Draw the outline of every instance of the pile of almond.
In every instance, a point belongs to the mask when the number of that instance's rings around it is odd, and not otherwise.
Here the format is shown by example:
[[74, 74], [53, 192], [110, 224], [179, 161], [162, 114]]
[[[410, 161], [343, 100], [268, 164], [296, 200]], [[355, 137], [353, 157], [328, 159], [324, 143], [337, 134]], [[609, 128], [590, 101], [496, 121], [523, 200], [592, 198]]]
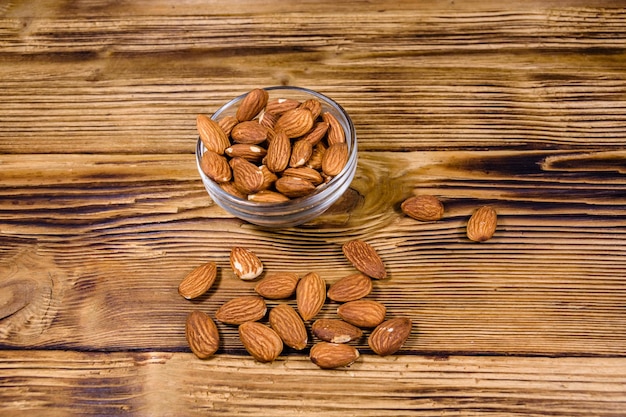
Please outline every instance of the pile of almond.
[[240, 198], [262, 203], [277, 203], [308, 195], [340, 173], [348, 161], [349, 151], [343, 127], [333, 114], [324, 110], [320, 101], [313, 98], [302, 101], [280, 98], [270, 100], [267, 90], [258, 88], [247, 93], [240, 103], [234, 116], [228, 115], [216, 121], [203, 114], [197, 115], [197, 128], [202, 142], [206, 150], [201, 159], [201, 170], [227, 192]]
[[[362, 240], [352, 240], [342, 246], [343, 254], [357, 271], [338, 280], [328, 287], [324, 279], [317, 272], [308, 272], [301, 277], [294, 272], [281, 272], [267, 273], [254, 284], [254, 294], [241, 296], [228, 300], [215, 311], [214, 318], [223, 324], [237, 326], [240, 340], [244, 348], [259, 362], [273, 362], [282, 352], [285, 345], [296, 350], [303, 350], [309, 346], [309, 330], [316, 340], [310, 348], [309, 355], [311, 361], [321, 368], [327, 369], [349, 366], [360, 357], [359, 351], [349, 343], [363, 337], [365, 331], [369, 331], [368, 344], [372, 351], [382, 356], [391, 355], [399, 350], [411, 334], [412, 321], [405, 317], [388, 318], [385, 306], [377, 301], [365, 298], [373, 291], [373, 280], [385, 279], [387, 275], [383, 262], [373, 247]], [[193, 353], [200, 358], [207, 358], [216, 353], [220, 345], [218, 327], [208, 314], [195, 309], [188, 315], [186, 325], [186, 338]], [[179, 285], [178, 291], [185, 299], [193, 299], [205, 293], [215, 282], [217, 267], [214, 262], [208, 262], [189, 273]], [[263, 264], [255, 253], [243, 247], [233, 247], [230, 254], [230, 265], [235, 275], [246, 281], [257, 280], [263, 273]], [[340, 303], [336, 318], [316, 318], [328, 299]], [[272, 300], [273, 308], [268, 308], [267, 300]]]

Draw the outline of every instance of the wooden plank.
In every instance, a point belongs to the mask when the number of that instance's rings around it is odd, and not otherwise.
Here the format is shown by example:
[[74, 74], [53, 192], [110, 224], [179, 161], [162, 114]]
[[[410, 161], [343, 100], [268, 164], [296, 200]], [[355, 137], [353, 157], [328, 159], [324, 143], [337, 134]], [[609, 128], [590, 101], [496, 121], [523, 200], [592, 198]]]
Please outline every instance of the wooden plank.
[[346, 370], [320, 370], [304, 357], [281, 358], [271, 365], [255, 363], [252, 359], [222, 355], [203, 361], [190, 354], [153, 352], [137, 353], [120, 353], [33, 351], [26, 355], [21, 352], [0, 351], [0, 412], [7, 416], [34, 413], [39, 416], [59, 416], [78, 413], [82, 415], [177, 415], [290, 416], [294, 415], [365, 416], [487, 415], [510, 416], [621, 416], [626, 405], [626, 359], [620, 358], [537, 358], [452, 356], [443, 358], [414, 356], [392, 358], [364, 357]]

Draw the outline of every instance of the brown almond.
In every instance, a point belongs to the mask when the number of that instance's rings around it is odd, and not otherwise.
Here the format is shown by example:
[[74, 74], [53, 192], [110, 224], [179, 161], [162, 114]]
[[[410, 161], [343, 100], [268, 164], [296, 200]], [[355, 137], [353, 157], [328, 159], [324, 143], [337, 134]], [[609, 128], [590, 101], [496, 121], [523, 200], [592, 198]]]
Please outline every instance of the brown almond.
[[230, 116], [225, 116], [218, 121], [219, 126], [220, 126], [226, 135], [227, 138], [230, 137], [231, 132], [235, 125], [237, 125], [239, 122], [236, 117], [232, 116], [228, 115]]
[[261, 296], [268, 299], [285, 299], [291, 297], [295, 292], [297, 284], [299, 280], [299, 276], [295, 273], [283, 272], [278, 272], [276, 273], [268, 274], [257, 283], [254, 289]]
[[329, 124], [327, 135], [327, 141], [330, 146], [337, 143], [346, 143], [345, 135], [345, 131], [340, 123], [333, 114], [325, 111], [322, 115], [322, 120]]
[[213, 355], [219, 349], [219, 333], [216, 325], [212, 319], [205, 313], [197, 310], [194, 310], [188, 314], [186, 321], [185, 333], [188, 345], [194, 354], [201, 359], [205, 359]]
[[314, 121], [311, 111], [305, 108], [296, 108], [287, 111], [280, 116], [275, 125], [275, 132], [282, 131], [290, 138], [296, 138], [302, 136], [312, 129]]
[[339, 319], [318, 319], [312, 324], [311, 329], [313, 335], [322, 340], [333, 343], [346, 343], [360, 338], [363, 334], [361, 329], [351, 324]]
[[310, 182], [298, 177], [284, 176], [275, 181], [275, 186], [278, 191], [283, 194], [290, 198], [296, 198], [305, 196], [313, 192], [316, 187]]
[[300, 101], [294, 99], [284, 98], [278, 98], [276, 99], [269, 100], [266, 106], [266, 112], [269, 112], [279, 116], [285, 112], [289, 110], [295, 109], [301, 105]]
[[322, 170], [322, 163], [324, 155], [327, 149], [323, 142], [319, 142], [318, 144], [314, 146], [313, 151], [311, 156], [307, 162], [306, 166], [313, 169], [320, 171]]
[[298, 283], [296, 289], [296, 299], [298, 311], [304, 321], [308, 321], [317, 315], [321, 310], [326, 299], [326, 284], [322, 277], [314, 271], [305, 275]]
[[205, 148], [221, 155], [225, 152], [224, 151], [230, 144], [228, 137], [218, 123], [211, 119], [207, 116], [200, 113], [197, 117], [197, 128], [201, 140]]
[[230, 181], [232, 177], [232, 172], [227, 159], [223, 156], [211, 150], [207, 150], [202, 154], [201, 165], [201, 169], [209, 178], [218, 183], [221, 183]]
[[313, 120], [316, 120], [320, 115], [322, 111], [322, 106], [321, 102], [317, 99], [312, 98], [304, 101], [299, 107], [304, 108], [310, 110], [312, 114]]
[[486, 206], [482, 206], [473, 213], [468, 222], [466, 231], [468, 239], [478, 242], [483, 242], [490, 239], [496, 231], [497, 223], [497, 213], [492, 207]]
[[276, 114], [266, 111], [264, 112], [263, 112], [259, 118], [258, 122], [263, 126], [269, 130], [267, 131], [273, 131], [275, 126], [276, 121], [278, 120], [278, 116]]
[[264, 177], [264, 183], [262, 187], [263, 191], [271, 187], [277, 181], [278, 177], [275, 173], [268, 169], [266, 165], [261, 165], [259, 168]]
[[262, 190], [256, 193], [248, 195], [247, 198], [250, 201], [261, 203], [266, 203], [271, 204], [282, 203], [288, 201], [290, 201], [289, 197], [288, 197], [281, 193], [269, 190]]
[[311, 156], [313, 151], [313, 146], [307, 141], [303, 140], [299, 140], [294, 143], [292, 147], [292, 151], [290, 160], [289, 165], [291, 167], [300, 167], [304, 166]]
[[310, 182], [314, 185], [318, 185], [322, 183], [323, 179], [321, 175], [317, 170], [304, 166], [305, 167], [288, 168], [283, 172], [283, 176], [297, 177], [306, 180]]
[[178, 289], [179, 294], [186, 299], [193, 299], [202, 295], [208, 291], [216, 280], [217, 274], [217, 266], [215, 262], [207, 262], [197, 267], [189, 273], [186, 276], [180, 283]]
[[373, 330], [368, 339], [368, 344], [374, 352], [381, 356], [385, 356], [393, 354], [400, 350], [410, 335], [412, 327], [412, 320], [402, 317], [400, 318], [393, 318], [382, 323]]
[[355, 326], [363, 328], [370, 328], [378, 326], [382, 321], [383, 323], [386, 313], [386, 309], [384, 305], [378, 302], [371, 300], [355, 300], [343, 304], [338, 307], [337, 313], [341, 319]]
[[239, 337], [244, 347], [257, 361], [265, 363], [272, 362], [277, 359], [283, 349], [283, 343], [279, 335], [271, 328], [259, 322], [247, 322], [240, 325], [238, 329]]
[[265, 156], [267, 152], [263, 147], [257, 145], [251, 144], [237, 143], [232, 145], [225, 149], [225, 154], [230, 157], [240, 157], [245, 159], [251, 162], [258, 162], [262, 160]]
[[285, 345], [297, 350], [302, 350], [307, 346], [308, 338], [306, 327], [301, 317], [294, 308], [287, 304], [279, 304], [270, 310], [269, 315], [269, 321], [270, 325], [279, 335]]
[[231, 133], [231, 137], [236, 143], [255, 144], [259, 144], [267, 140], [268, 134], [267, 128], [255, 121], [244, 121], [234, 126]]
[[231, 165], [235, 185], [243, 192], [246, 194], [253, 194], [263, 189], [266, 184], [266, 179], [260, 168], [252, 163], [240, 157], [236, 157], [230, 160], [230, 167]]
[[349, 150], [347, 144], [342, 142], [341, 142], [330, 145], [326, 150], [321, 161], [322, 171], [329, 176], [336, 176], [343, 170], [349, 158]]
[[267, 91], [263, 89], [258, 88], [250, 91], [246, 95], [242, 100], [236, 112], [235, 116], [240, 122], [249, 121], [255, 118], [268, 103], [269, 95]]
[[291, 143], [285, 132], [279, 130], [269, 144], [266, 157], [264, 159], [264, 163], [271, 172], [281, 172], [285, 170], [289, 163], [291, 155]]
[[263, 271], [263, 264], [255, 253], [243, 247], [232, 247], [230, 254], [230, 264], [233, 271], [241, 280], [252, 280], [258, 277]]
[[439, 220], [443, 217], [444, 207], [441, 201], [437, 197], [430, 195], [422, 195], [418, 196], [412, 196], [403, 201], [401, 205], [401, 209], [403, 213], [419, 221], [435, 221]]
[[314, 124], [312, 129], [300, 139], [309, 142], [313, 147], [317, 144], [323, 139], [327, 132], [329, 124], [325, 122], [318, 122]]
[[327, 293], [328, 298], [334, 301], [341, 302], [347, 302], [360, 299], [370, 294], [373, 288], [372, 278], [362, 273], [354, 273], [340, 279], [331, 285], [330, 286]]
[[378, 279], [385, 279], [387, 275], [385, 267], [381, 259], [375, 249], [369, 243], [357, 239], [348, 242], [343, 245], [342, 249], [345, 256], [352, 264], [356, 269], [373, 278]]
[[257, 321], [264, 317], [267, 311], [267, 307], [263, 298], [258, 296], [241, 296], [229, 300], [219, 307], [215, 314], [216, 319], [222, 323], [238, 325], [250, 321]]
[[310, 358], [313, 363], [323, 369], [331, 369], [348, 366], [354, 363], [359, 357], [359, 353], [357, 349], [350, 345], [344, 344], [338, 344], [326, 342], [319, 342], [312, 347], [310, 351]]
[[230, 195], [243, 199], [247, 199], [247, 194], [243, 193], [232, 181], [228, 182], [220, 183], [220, 188]]

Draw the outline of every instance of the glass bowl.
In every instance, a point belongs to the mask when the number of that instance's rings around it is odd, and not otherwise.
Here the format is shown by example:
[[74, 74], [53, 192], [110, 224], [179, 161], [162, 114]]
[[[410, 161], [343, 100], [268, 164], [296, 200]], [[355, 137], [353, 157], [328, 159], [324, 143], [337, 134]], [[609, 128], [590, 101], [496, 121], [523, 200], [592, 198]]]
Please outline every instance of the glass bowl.
[[[358, 157], [357, 140], [354, 126], [352, 120], [343, 108], [333, 100], [322, 94], [305, 88], [285, 86], [266, 87], [270, 100], [277, 98], [294, 99], [301, 102], [313, 98], [318, 100], [322, 105], [322, 112], [329, 112], [335, 117], [343, 128], [348, 149], [348, 160], [342, 171], [326, 183], [318, 186], [311, 194], [279, 203], [262, 203], [241, 198], [227, 192], [205, 174], [201, 168], [201, 160], [206, 149], [199, 138], [197, 142], [196, 153], [197, 168], [208, 194], [217, 205], [236, 217], [256, 225], [276, 228], [296, 226], [307, 222], [316, 218], [322, 214], [340, 198], [349, 187], [355, 175]], [[247, 94], [243, 94], [227, 103], [220, 108], [210, 117], [217, 122], [225, 116], [234, 116], [240, 103]]]

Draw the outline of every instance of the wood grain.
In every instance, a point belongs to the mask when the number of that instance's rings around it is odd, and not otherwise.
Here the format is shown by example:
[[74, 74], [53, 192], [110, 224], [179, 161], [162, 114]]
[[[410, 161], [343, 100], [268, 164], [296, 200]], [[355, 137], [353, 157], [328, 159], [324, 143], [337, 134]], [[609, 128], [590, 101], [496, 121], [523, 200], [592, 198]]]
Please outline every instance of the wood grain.
[[[205, 1], [13, 0], [0, 5], [0, 415], [251, 415], [405, 416], [436, 415], [621, 416], [626, 408], [626, 273], [626, 8], [610, 0], [446, 1]], [[322, 217], [299, 227], [273, 230], [253, 226], [232, 217], [210, 200], [198, 176], [194, 153], [197, 136], [194, 119], [198, 113], [211, 114], [226, 101], [253, 88], [271, 85], [296, 85], [315, 89], [337, 100], [352, 116], [359, 141], [359, 166], [349, 192]], [[244, 352], [235, 327], [218, 324], [222, 342], [217, 356], [204, 362], [191, 355], [184, 336], [185, 316], [194, 308], [211, 314], [229, 298], [252, 293], [254, 284], [237, 279], [230, 270], [228, 256], [233, 244], [253, 249], [265, 263], [265, 271], [318, 272], [329, 284], [355, 271], [341, 253], [341, 244], [356, 237], [373, 244], [386, 265], [390, 279], [375, 282], [371, 298], [386, 304], [389, 316], [410, 316], [415, 328], [400, 353], [385, 359], [372, 354], [364, 337], [354, 342], [363, 356], [347, 370], [321, 371], [301, 353], [287, 349], [274, 365], [257, 364]], [[195, 301], [184, 300], [176, 288], [187, 272], [210, 259], [219, 265], [215, 287]], [[401, 214], [400, 203], [413, 194], [435, 194], [445, 203], [445, 215], [440, 221], [420, 223]], [[466, 239], [465, 226], [474, 209], [486, 203], [497, 209], [499, 222], [494, 238], [479, 245]], [[335, 317], [337, 303], [327, 302], [319, 317]]]

